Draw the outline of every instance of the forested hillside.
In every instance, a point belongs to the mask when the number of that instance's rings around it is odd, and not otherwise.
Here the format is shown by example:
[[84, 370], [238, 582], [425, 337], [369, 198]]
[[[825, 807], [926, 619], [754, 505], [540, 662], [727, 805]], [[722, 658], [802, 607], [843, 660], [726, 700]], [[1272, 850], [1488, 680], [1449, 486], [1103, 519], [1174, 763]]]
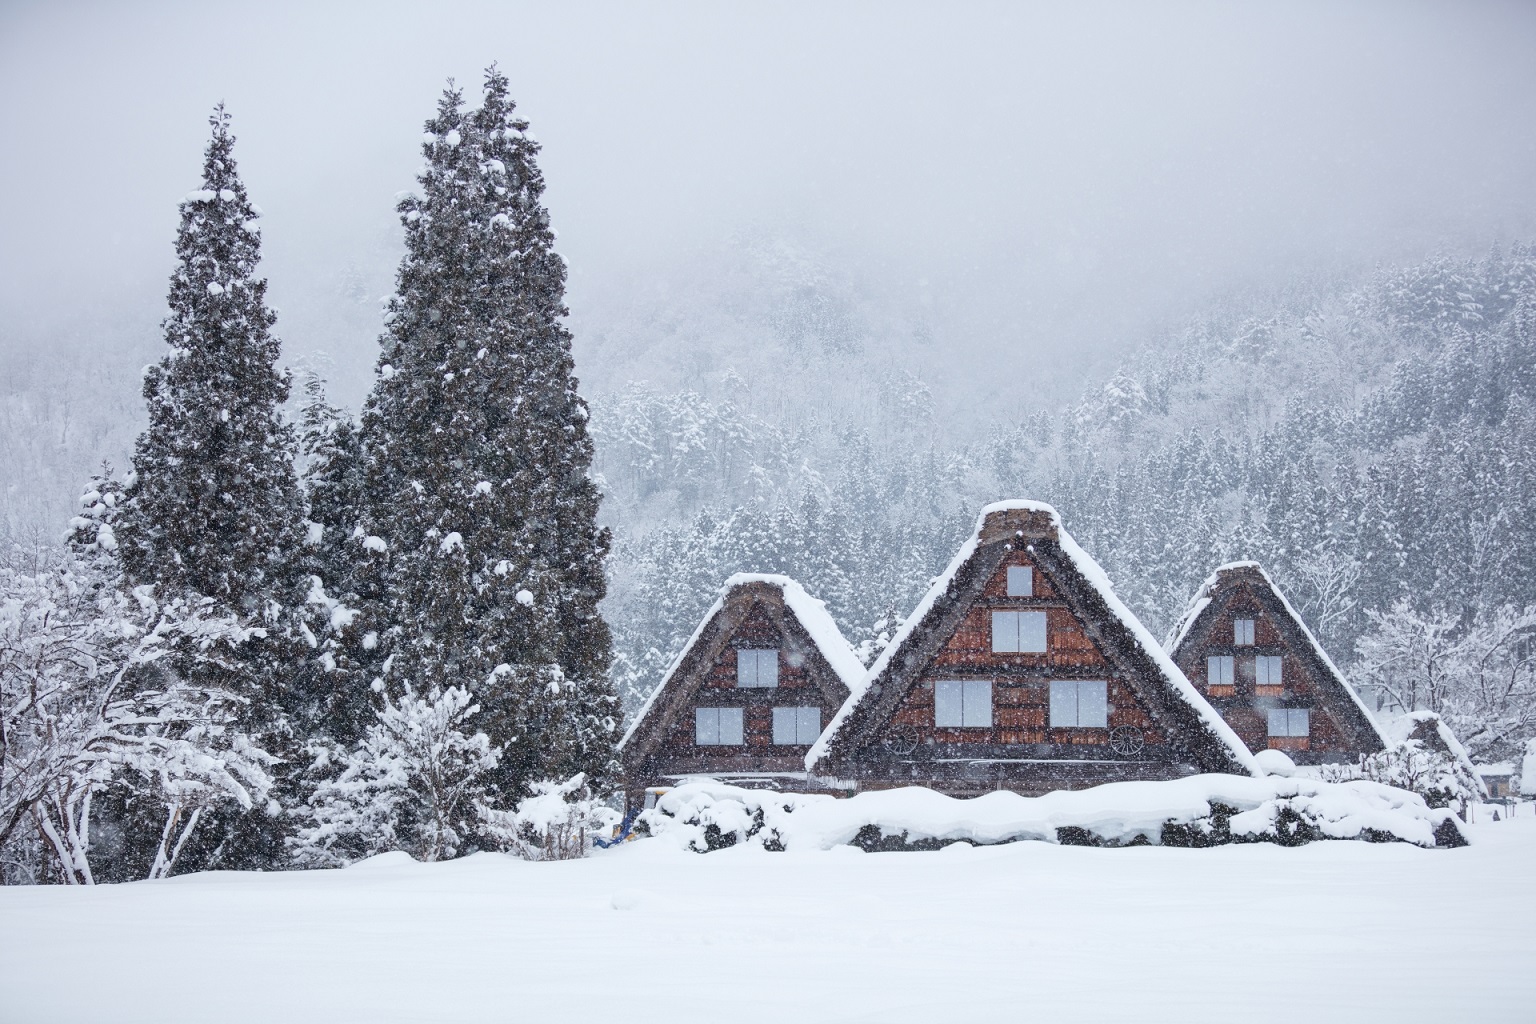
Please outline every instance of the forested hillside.
[[610, 516], [620, 524], [608, 614], [616, 629], [619, 682], [630, 703], [648, 691], [731, 571], [788, 572], [826, 602], [852, 641], [874, 644], [947, 561], [980, 505], [1000, 497], [1029, 496], [1057, 504], [1069, 529], [1108, 569], [1126, 599], [1155, 631], [1166, 631], [1198, 584], [1222, 561], [1259, 559], [1291, 594], [1338, 660], [1348, 665], [1365, 642], [1357, 674], [1403, 704], [1429, 703], [1457, 718], [1457, 708], [1416, 692], [1469, 660], [1494, 677], [1480, 707], [1459, 717], [1476, 750], [1503, 755], [1530, 729], [1529, 605], [1536, 603], [1536, 543], [1528, 527], [1536, 508], [1533, 423], [1536, 412], [1536, 250], [1519, 245], [1474, 259], [1441, 256], [1348, 285], [1312, 286], [1262, 300], [1234, 301], [1143, 347], [1106, 382], [969, 440], [946, 428], [922, 379], [860, 354], [835, 330], [778, 338], [782, 369], [772, 386], [788, 396], [843, 391], [847, 404], [763, 410], [732, 366], [705, 382], [712, 396], [634, 384], [594, 400], [594, 424]]
[[[577, 367], [591, 399], [604, 520], [616, 533], [605, 612], [615, 631], [615, 679], [630, 708], [653, 686], [728, 574], [740, 570], [789, 572], [825, 601], [853, 643], [876, 644], [946, 562], [983, 503], [1021, 495], [1056, 503], [1072, 533], [1106, 566], [1126, 599], [1156, 632], [1165, 632], [1197, 585], [1221, 561], [1250, 558], [1264, 562], [1356, 679], [1402, 690], [1377, 665], [1414, 648], [1431, 693], [1442, 655], [1482, 663], [1491, 644], [1525, 676], [1487, 699], [1503, 707], [1485, 752], [1501, 756], [1536, 723], [1504, 706], [1530, 687], [1522, 609], [1536, 603], [1532, 434], [1536, 405], [1536, 252], [1520, 244], [1477, 257], [1443, 256], [1341, 282], [1320, 277], [1272, 294], [1236, 296], [1147, 341], [1095, 381], [1031, 367], [1025, 354], [998, 351], [991, 374], [954, 358], [956, 317], [924, 292], [882, 292], [832, 258], [775, 238], [743, 237], [629, 301], [599, 296], [575, 311]], [[105, 454], [124, 466], [126, 445], [141, 424], [133, 370], [141, 360], [138, 335], [112, 327], [109, 355], [67, 362], [68, 346], [9, 357], [3, 399], [4, 533], [28, 552], [60, 535], [79, 483]], [[330, 341], [303, 338], [286, 345], [290, 360]], [[1471, 653], [1454, 642], [1501, 620]], [[1395, 656], [1369, 646], [1394, 635]], [[1359, 642], [1378, 653], [1360, 664]], [[343, 381], [358, 368], [329, 367]]]

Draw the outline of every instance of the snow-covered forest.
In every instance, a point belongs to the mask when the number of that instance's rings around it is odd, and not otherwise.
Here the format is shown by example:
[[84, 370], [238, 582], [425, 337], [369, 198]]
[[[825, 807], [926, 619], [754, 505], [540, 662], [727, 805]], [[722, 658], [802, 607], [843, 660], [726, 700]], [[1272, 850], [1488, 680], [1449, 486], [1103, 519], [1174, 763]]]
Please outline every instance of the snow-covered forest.
[[744, 311], [732, 333], [756, 332], [756, 366], [715, 366], [684, 391], [636, 383], [593, 398], [598, 461], [617, 538], [608, 614], [616, 630], [618, 682], [631, 704], [653, 684], [728, 574], [740, 570], [785, 572], [827, 602], [846, 635], [873, 651], [947, 561], [981, 504], [1019, 494], [1052, 502], [1141, 618], [1161, 635], [1214, 566], [1235, 559], [1259, 560], [1292, 595], [1329, 650], [1385, 700], [1447, 713], [1474, 752], [1494, 759], [1514, 755], [1536, 727], [1536, 680], [1532, 674], [1536, 550], [1528, 525], [1536, 511], [1536, 250], [1518, 243], [1476, 255], [1428, 254], [1419, 262], [1260, 296], [1240, 295], [1146, 342], [1119, 366], [1074, 397], [1014, 418], [998, 417], [966, 437], [945, 426], [951, 415], [915, 370], [882, 365], [881, 324], [838, 291], [834, 276], [769, 247], [749, 250], [769, 285], [723, 306]]

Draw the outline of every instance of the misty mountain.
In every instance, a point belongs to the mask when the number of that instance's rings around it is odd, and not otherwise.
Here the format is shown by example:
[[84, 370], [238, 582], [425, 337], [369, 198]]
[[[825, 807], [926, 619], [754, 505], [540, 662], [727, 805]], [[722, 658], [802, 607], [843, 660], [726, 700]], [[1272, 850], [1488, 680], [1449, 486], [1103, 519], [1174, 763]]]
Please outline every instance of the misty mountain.
[[[615, 625], [622, 686], [633, 701], [657, 680], [729, 573], [740, 571], [788, 572], [826, 602], [850, 640], [875, 644], [946, 563], [981, 504], [1022, 495], [1056, 503], [1069, 529], [1109, 570], [1126, 600], [1155, 631], [1166, 630], [1196, 586], [1218, 563], [1258, 559], [1303, 603], [1303, 612], [1343, 662], [1370, 623], [1368, 613], [1399, 601], [1460, 611], [1536, 601], [1536, 550], [1522, 525], [1536, 512], [1536, 475], [1530, 461], [1536, 374], [1536, 252], [1518, 245], [1474, 259], [1442, 256], [1354, 281], [1317, 281], [1273, 295], [1235, 298], [1146, 343], [1116, 370], [1067, 401], [1042, 400], [1021, 418], [992, 414], [980, 438], [969, 438], [940, 412], [924, 379], [886, 357], [903, 345], [847, 345], [860, 331], [775, 335], [772, 315], [744, 316], [760, 334], [755, 366], [773, 365], [772, 377], [745, 376], [722, 360], [696, 367], [695, 386], [670, 389], [636, 382], [594, 398], [594, 427], [610, 517], [618, 526], [609, 614]], [[811, 309], [839, 309], [835, 291], [807, 302]]]

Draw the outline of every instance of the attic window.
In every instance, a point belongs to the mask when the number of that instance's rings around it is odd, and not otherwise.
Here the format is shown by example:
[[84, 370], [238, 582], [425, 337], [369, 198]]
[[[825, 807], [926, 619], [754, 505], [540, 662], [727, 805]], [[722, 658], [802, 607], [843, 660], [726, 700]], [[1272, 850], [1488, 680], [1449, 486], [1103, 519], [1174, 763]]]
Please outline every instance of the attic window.
[[934, 683], [935, 727], [988, 728], [992, 727], [992, 683], [988, 680], [947, 680]]
[[1273, 709], [1268, 712], [1268, 736], [1281, 738], [1292, 737], [1306, 738], [1310, 735], [1309, 711], [1305, 709]]
[[738, 688], [772, 688], [778, 686], [778, 659], [779, 651], [775, 649], [738, 649], [737, 654], [737, 679], [736, 684]]
[[999, 653], [1044, 652], [1047, 648], [1047, 613], [1040, 611], [992, 611], [992, 650]]
[[1281, 656], [1260, 655], [1255, 658], [1255, 687], [1260, 688], [1269, 688], [1277, 690], [1283, 688], [1282, 669], [1283, 660]]
[[1053, 680], [1050, 684], [1050, 727], [1106, 728], [1107, 724], [1107, 682], [1100, 680]]
[[1250, 618], [1240, 618], [1234, 620], [1234, 644], [1241, 646], [1252, 646], [1254, 642], [1254, 620]]
[[773, 707], [773, 744], [785, 746], [791, 745], [807, 746], [815, 742], [821, 731], [820, 707]]
[[1234, 684], [1234, 657], [1230, 655], [1208, 656], [1207, 686], [1211, 688], [1232, 688]]
[[696, 744], [701, 746], [724, 745], [740, 745], [744, 744], [743, 731], [743, 710], [739, 708], [696, 708]]
[[1028, 597], [1033, 596], [1033, 571], [1031, 567], [1025, 566], [1011, 566], [1007, 568], [1006, 594], [1010, 597]]

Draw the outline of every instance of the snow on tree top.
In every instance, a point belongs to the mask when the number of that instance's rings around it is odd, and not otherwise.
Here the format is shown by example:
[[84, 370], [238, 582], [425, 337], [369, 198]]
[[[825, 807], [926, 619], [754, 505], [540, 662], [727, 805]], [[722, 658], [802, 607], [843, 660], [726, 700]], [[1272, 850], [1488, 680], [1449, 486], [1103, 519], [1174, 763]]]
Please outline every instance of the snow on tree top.
[[1429, 741], [1428, 746], [1435, 748], [1431, 735], [1482, 790], [1482, 796], [1487, 797], [1486, 787], [1468, 753], [1438, 713], [1424, 708], [1396, 715], [1379, 715], [1374, 717], [1381, 732], [1394, 747], [1412, 740]]

